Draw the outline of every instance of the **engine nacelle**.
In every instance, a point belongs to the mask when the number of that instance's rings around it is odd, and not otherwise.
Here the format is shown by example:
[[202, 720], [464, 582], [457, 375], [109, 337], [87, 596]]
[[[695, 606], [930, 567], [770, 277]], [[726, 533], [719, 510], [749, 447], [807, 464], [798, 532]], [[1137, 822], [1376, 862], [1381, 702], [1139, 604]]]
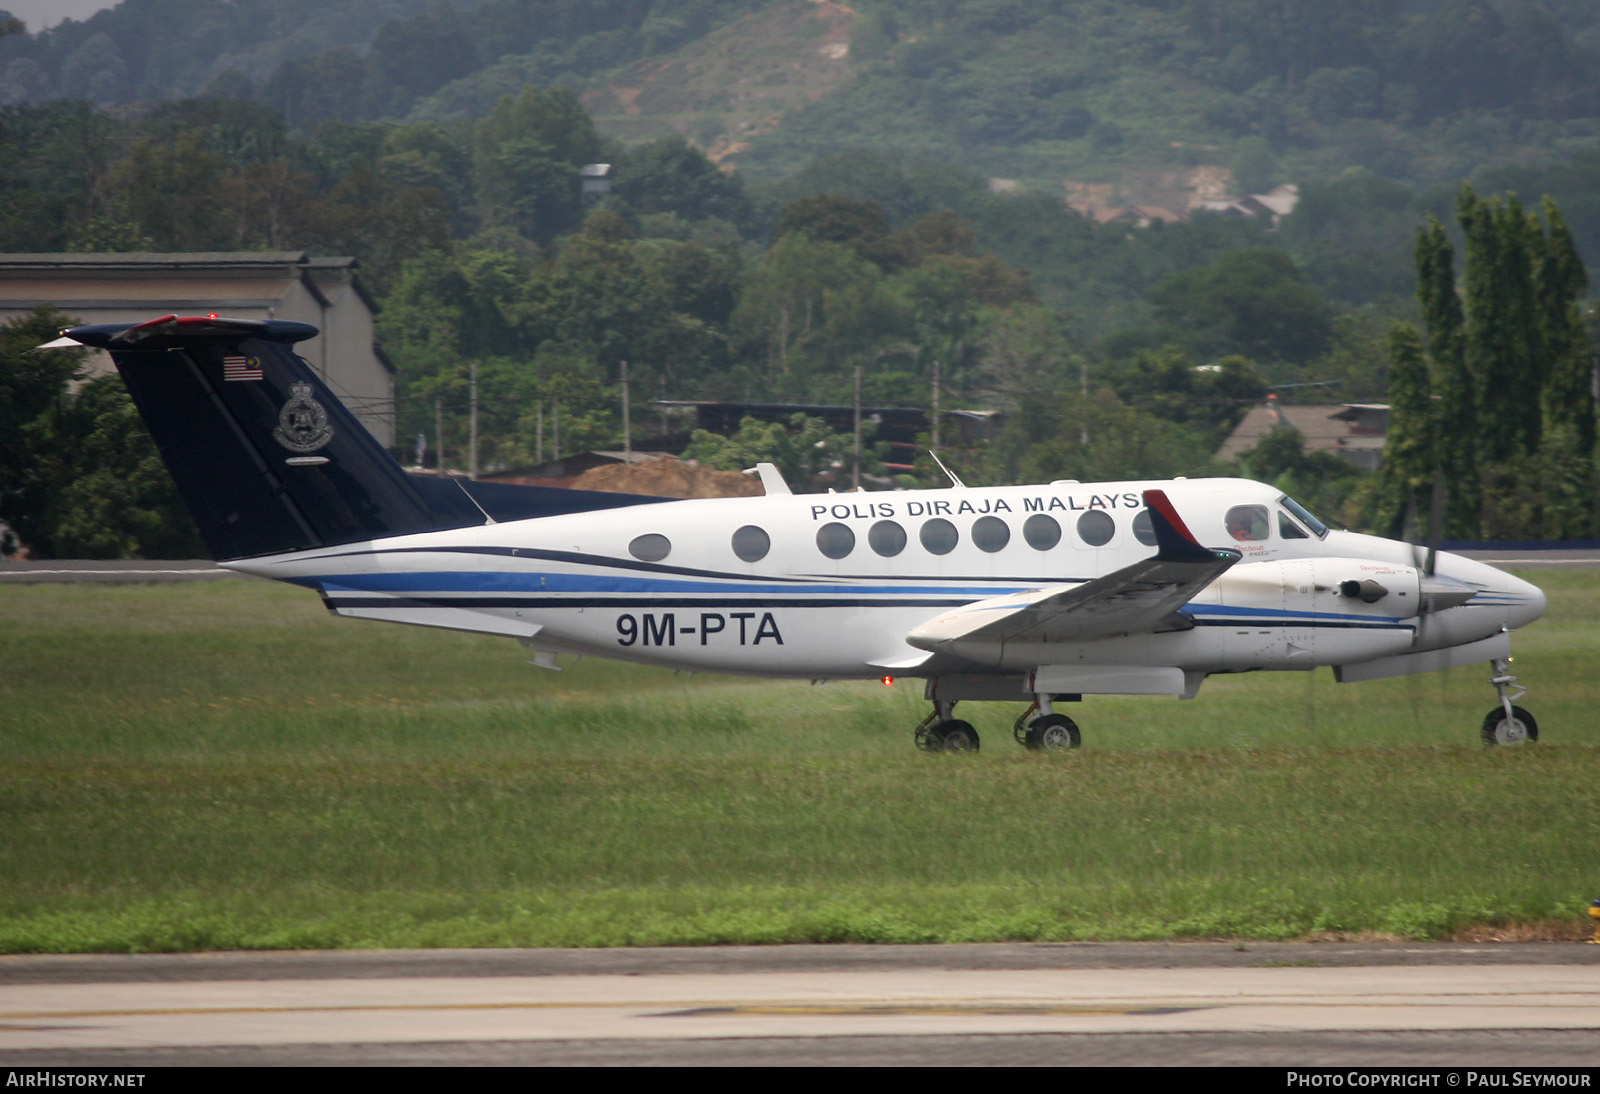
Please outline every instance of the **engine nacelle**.
[[1414, 642], [1415, 618], [1423, 609], [1421, 576], [1417, 568], [1364, 559], [1332, 557], [1240, 563], [1219, 578], [1205, 597], [1195, 599], [1196, 618], [1214, 626], [1225, 626], [1228, 655], [1249, 667], [1288, 668], [1338, 664], [1408, 651]]

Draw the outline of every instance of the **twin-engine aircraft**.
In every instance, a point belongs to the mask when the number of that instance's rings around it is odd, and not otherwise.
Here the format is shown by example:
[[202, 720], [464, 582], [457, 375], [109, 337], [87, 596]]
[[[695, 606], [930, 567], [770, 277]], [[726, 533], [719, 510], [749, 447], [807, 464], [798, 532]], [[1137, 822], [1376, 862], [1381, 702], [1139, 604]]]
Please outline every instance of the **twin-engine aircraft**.
[[560, 654], [593, 655], [696, 671], [820, 679], [921, 677], [933, 709], [914, 734], [925, 751], [977, 750], [979, 734], [953, 712], [963, 700], [1011, 701], [1027, 705], [1012, 731], [1019, 744], [1045, 750], [1077, 748], [1081, 731], [1057, 706], [1095, 693], [1194, 696], [1210, 674], [1331, 667], [1344, 683], [1488, 662], [1501, 699], [1480, 727], [1485, 742], [1511, 744], [1538, 738], [1535, 720], [1513, 702], [1509, 632], [1541, 617], [1546, 597], [1537, 587], [1474, 560], [1329, 527], [1276, 488], [1243, 479], [1214, 479], [964, 488], [900, 492], [794, 495], [771, 465], [760, 467], [766, 497], [684, 500], [500, 485], [406, 474], [291, 349], [317, 328], [287, 321], [165, 316], [145, 324], [76, 326], [50, 346], [83, 345], [110, 351], [213, 556], [228, 569], [311, 587], [334, 614], [515, 637], [547, 668]]

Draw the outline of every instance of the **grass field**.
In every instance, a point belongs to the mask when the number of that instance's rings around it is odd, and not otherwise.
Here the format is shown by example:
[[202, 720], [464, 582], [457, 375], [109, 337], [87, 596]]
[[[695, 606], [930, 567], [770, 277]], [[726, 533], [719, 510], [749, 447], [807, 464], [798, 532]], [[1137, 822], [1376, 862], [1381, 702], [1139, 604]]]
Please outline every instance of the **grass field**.
[[1084, 729], [1085, 749], [1066, 756], [1029, 755], [1008, 739], [1015, 706], [963, 705], [986, 742], [979, 756], [926, 756], [913, 751], [909, 732], [924, 711], [918, 683], [812, 685], [684, 676], [587, 659], [558, 674], [535, 670], [511, 641], [331, 619], [309, 593], [255, 582], [154, 586], [35, 586], [0, 590], [0, 951], [125, 951], [271, 947], [596, 945], [764, 942], [1233, 937], [1587, 937], [1586, 904], [1600, 893], [1600, 573], [1540, 573], [1552, 611], [1515, 643], [1542, 742], [1519, 750], [1480, 747], [1476, 728], [1495, 698], [1484, 668], [1342, 687], [1326, 671], [1213, 679], [1196, 700], [1093, 698], [1070, 711]]

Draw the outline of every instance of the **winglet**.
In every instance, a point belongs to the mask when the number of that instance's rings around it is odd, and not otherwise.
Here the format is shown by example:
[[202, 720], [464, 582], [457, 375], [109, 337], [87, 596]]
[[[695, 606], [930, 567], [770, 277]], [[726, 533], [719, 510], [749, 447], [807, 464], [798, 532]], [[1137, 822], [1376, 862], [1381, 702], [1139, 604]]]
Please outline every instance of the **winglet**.
[[1212, 550], [1201, 545], [1189, 530], [1164, 491], [1157, 489], [1143, 491], [1143, 498], [1150, 514], [1159, 549], [1156, 557], [1162, 561], [1181, 562], [1209, 561], [1231, 556], [1238, 559], [1239, 553], [1231, 549]]

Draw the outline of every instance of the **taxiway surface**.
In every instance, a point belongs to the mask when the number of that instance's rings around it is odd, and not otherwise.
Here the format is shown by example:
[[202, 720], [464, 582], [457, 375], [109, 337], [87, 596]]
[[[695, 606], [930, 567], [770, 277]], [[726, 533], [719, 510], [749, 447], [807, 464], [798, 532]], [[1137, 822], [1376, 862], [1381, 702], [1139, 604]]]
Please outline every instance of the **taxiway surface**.
[[1600, 947], [1577, 944], [1202, 944], [744, 947], [591, 951], [442, 951], [30, 957], [0, 957], [0, 1067], [149, 1066], [191, 1064], [1169, 1064], [1515, 1066], [1600, 1066]]

